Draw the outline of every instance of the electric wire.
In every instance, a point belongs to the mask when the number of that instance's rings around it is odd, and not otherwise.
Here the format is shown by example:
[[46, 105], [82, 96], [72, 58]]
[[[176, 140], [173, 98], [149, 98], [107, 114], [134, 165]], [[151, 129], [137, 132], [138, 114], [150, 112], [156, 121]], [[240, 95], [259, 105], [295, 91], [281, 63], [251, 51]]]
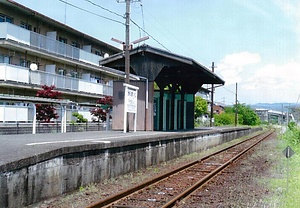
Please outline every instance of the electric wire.
[[122, 15], [108, 9], [100, 5], [95, 3], [90, 0], [84, 0], [87, 2], [91, 4], [104, 10], [110, 13], [120, 17], [124, 18], [126, 17]]
[[[196, 54], [197, 56], [199, 53], [199, 52], [192, 49], [183, 41], [167, 27], [164, 26], [156, 17], [152, 15], [153, 14], [146, 9], [148, 8], [144, 8], [145, 13], [155, 21], [152, 23], [146, 18], [156, 30], [166, 38], [167, 38], [168, 41], [172, 43], [172, 45], [176, 45], [180, 50], [184, 51], [184, 53], [193, 58], [196, 58]], [[201, 57], [202, 61], [201, 62], [203, 61], [207, 63], [209, 62], [206, 57]], [[167, 33], [163, 33], [163, 29], [165, 32]], [[198, 59], [200, 57], [197, 57], [197, 58]], [[159, 26], [161, 27], [156, 27]]]
[[170, 52], [172, 52], [170, 50], [161, 43], [155, 38], [142, 28], [136, 23], [131, 19], [130, 20], [131, 22], [144, 32], [156, 42], [165, 49]]
[[221, 86], [223, 87], [219, 89], [224, 89], [229, 92], [235, 95], [237, 93], [230, 90], [224, 86]]
[[116, 20], [115, 20], [111, 18], [106, 17], [95, 13], [82, 8], [73, 4], [69, 3], [68, 2], [63, 0], [59, 0], [59, 1], [64, 3], [75, 8], [83, 11], [94, 15], [104, 19], [112, 21], [116, 23], [118, 23], [124, 25], [126, 24], [120, 21]]
[[[141, 27], [134, 21], [130, 18], [130, 21], [137, 27], [138, 27], [139, 30], [141, 30], [150, 37], [162, 47], [168, 51], [171, 52], [169, 49], [160, 42], [144, 29]], [[123, 18], [125, 17], [121, 15], [106, 8], [100, 5], [95, 3], [90, 0], [86, 0], [84, 1], [88, 2], [93, 5], [98, 7], [115, 15]], [[64, 2], [66, 1], [63, 0], [58, 0]], [[76, 6], [74, 6], [77, 8], [80, 8]], [[124, 23], [121, 24], [125, 25]], [[93, 14], [95, 14], [94, 12]]]
[[[153, 16], [151, 12], [149, 12], [146, 8], [144, 9], [148, 16], [155, 21], [152, 23], [149, 21], [149, 17], [148, 19], [148, 22], [150, 22], [152, 26], [170, 42], [172, 42], [173, 45], [176, 45], [186, 52], [188, 54], [192, 52], [195, 54], [197, 54], [190, 49], [186, 47], [186, 44], [185, 44], [173, 33], [166, 27], [162, 24], [161, 25], [161, 21], [157, 20], [158, 19], [154, 16]], [[170, 35], [172, 37], [174, 41], [173, 42], [171, 38], [170, 40]], [[163, 33], [163, 29], [164, 31], [167, 33]], [[158, 26], [159, 26], [161, 27], [157, 27]], [[159, 28], [163, 28], [161, 29]], [[178, 44], [179, 43], [181, 44]], [[186, 49], [188, 50], [185, 50]]]

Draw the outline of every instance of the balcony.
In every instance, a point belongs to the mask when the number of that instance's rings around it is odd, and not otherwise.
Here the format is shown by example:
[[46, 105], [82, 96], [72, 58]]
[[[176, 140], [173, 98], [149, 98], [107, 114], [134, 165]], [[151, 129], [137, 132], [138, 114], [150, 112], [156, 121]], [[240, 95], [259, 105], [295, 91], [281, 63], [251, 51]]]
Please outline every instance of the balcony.
[[102, 57], [84, 50], [80, 49], [64, 43], [57, 41], [56, 39], [45, 36], [39, 34], [25, 29], [10, 23], [4, 22], [0, 24], [0, 39], [5, 39], [15, 41], [19, 43], [27, 45], [46, 52], [52, 54], [61, 56], [94, 65], [99, 66], [99, 62], [102, 58]]
[[7, 81], [11, 81], [19, 83], [39, 85], [55, 85], [59, 89], [68, 90], [78, 92], [89, 93], [112, 96], [113, 92], [113, 87], [105, 84], [91, 82], [87, 80], [79, 79], [67, 76], [64, 76], [56, 74], [40, 71], [32, 71], [28, 68], [2, 63], [0, 63], [0, 80]]

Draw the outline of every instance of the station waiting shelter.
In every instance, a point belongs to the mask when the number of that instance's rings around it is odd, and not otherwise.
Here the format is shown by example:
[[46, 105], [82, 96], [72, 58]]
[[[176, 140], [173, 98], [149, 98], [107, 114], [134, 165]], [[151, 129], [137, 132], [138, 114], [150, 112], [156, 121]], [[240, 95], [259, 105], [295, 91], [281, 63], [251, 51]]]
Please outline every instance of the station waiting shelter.
[[[140, 88], [138, 89], [138, 98], [137, 130], [144, 130], [148, 131], [157, 130], [162, 131], [177, 130], [194, 129], [194, 98], [196, 93], [206, 84], [214, 84], [214, 86], [219, 86], [224, 85], [224, 81], [209, 69], [190, 58], [182, 56], [160, 49], [146, 45], [142, 45], [135, 48], [130, 51], [130, 73], [132, 78], [129, 83]], [[123, 128], [124, 93], [123, 81], [114, 81], [113, 104], [113, 118], [112, 129], [119, 130]], [[125, 61], [123, 51], [100, 61], [100, 64], [109, 67], [125, 72]]]

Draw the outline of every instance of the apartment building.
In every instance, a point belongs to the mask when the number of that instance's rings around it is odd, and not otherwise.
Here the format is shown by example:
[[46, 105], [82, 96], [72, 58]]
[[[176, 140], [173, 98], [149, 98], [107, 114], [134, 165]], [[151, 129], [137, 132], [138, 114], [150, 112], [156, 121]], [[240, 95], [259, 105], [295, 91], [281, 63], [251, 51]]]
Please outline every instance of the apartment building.
[[[100, 65], [99, 61], [105, 57], [120, 52], [119, 49], [99, 40], [43, 15], [11, 0], [0, 0], [0, 94], [7, 94], [17, 96], [27, 96], [34, 97], [37, 91], [41, 89], [41, 85], [55, 85], [57, 90], [62, 92], [62, 98], [66, 99], [79, 103], [95, 103], [97, 99], [113, 93], [112, 84], [114, 80], [124, 80], [124, 73], [114, 69]], [[6, 102], [0, 100], [0, 122], [26, 122], [32, 119], [30, 108], [27, 104], [20, 103]], [[69, 110], [75, 109], [79, 111], [87, 117], [89, 116], [88, 110], [83, 107], [79, 108], [75, 106], [69, 105]], [[66, 119], [71, 120], [70, 112]]]

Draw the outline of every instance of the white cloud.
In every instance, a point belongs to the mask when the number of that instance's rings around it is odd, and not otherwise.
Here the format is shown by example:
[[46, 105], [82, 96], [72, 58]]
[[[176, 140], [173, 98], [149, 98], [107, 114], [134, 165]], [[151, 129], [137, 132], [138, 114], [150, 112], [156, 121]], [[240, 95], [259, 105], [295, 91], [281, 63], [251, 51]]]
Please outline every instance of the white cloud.
[[[225, 81], [225, 86], [232, 86], [236, 83], [238, 83], [239, 96], [239, 100], [244, 103], [273, 102], [296, 102], [300, 92], [300, 62], [295, 61], [284, 64], [275, 64], [275, 63], [263, 65], [262, 64], [260, 55], [256, 53], [244, 52], [226, 55], [218, 65], [217, 72]], [[220, 97], [228, 96], [232, 97], [231, 91], [227, 96], [224, 92], [217, 95]]]
[[260, 55], [257, 53], [243, 52], [239, 52], [241, 53], [237, 53], [226, 55], [221, 61], [219, 65], [218, 63], [218, 74], [225, 80], [226, 86], [227, 84], [229, 85], [235, 83], [240, 82], [244, 80], [245, 75], [249, 74], [249, 72], [245, 70], [247, 66], [250, 65], [258, 63], [261, 61]]
[[244, 94], [245, 98], [246, 97], [252, 96], [252, 100], [256, 100], [256, 102], [295, 102], [300, 92], [300, 63], [292, 62], [282, 65], [268, 64], [258, 69], [253, 76], [250, 77], [241, 84], [241, 90]]

